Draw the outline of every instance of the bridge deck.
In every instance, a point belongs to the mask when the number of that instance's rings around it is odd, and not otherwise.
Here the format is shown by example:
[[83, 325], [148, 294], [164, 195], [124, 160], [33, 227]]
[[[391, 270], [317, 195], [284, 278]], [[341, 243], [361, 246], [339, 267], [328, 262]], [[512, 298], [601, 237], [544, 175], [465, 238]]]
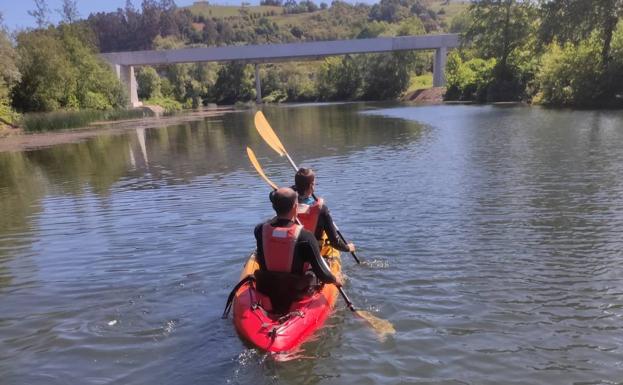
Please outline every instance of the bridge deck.
[[329, 41], [277, 44], [176, 49], [172, 50], [123, 52], [102, 54], [103, 58], [114, 64], [126, 66], [156, 65], [198, 62], [221, 62], [238, 60], [254, 63], [294, 60], [314, 59], [319, 57], [363, 53], [374, 53], [405, 50], [426, 50], [444, 48], [453, 48], [459, 46], [458, 35], [454, 34], [442, 34], [438, 35], [411, 36]]

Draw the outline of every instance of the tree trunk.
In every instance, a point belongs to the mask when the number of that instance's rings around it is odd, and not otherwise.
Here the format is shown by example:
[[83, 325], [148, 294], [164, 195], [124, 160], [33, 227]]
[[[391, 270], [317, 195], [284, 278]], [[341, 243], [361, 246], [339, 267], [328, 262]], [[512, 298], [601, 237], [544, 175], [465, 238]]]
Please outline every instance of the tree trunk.
[[604, 68], [609, 64], [610, 58], [611, 43], [614, 31], [616, 27], [618, 21], [617, 17], [613, 15], [609, 15], [605, 21], [603, 29], [604, 38], [601, 55], [602, 59], [602, 64]]
[[506, 0], [506, 12], [504, 21], [503, 44], [503, 52], [502, 57], [500, 63], [501, 70], [500, 77], [502, 80], [506, 80], [507, 72], [507, 61], [510, 54], [510, 41], [509, 35], [510, 23], [511, 9], [513, 5], [513, 0]]

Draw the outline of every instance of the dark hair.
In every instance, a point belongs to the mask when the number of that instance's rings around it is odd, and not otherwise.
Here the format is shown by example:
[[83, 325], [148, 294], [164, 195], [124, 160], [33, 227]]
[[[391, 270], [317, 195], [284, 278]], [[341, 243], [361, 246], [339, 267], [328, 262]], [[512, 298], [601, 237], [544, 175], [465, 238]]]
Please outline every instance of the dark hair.
[[300, 168], [295, 175], [295, 184], [296, 188], [299, 193], [303, 194], [315, 180], [315, 175], [314, 171], [310, 168]]
[[281, 188], [270, 193], [269, 197], [273, 208], [278, 215], [284, 215], [288, 213], [292, 208], [297, 200], [298, 194], [293, 190], [289, 188]]

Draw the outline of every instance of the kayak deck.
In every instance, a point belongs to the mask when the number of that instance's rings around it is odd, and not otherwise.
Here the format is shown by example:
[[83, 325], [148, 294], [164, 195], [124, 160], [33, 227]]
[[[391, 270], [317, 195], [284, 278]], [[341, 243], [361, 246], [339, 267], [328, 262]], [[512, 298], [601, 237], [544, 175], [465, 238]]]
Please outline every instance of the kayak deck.
[[[326, 284], [312, 295], [292, 303], [288, 312], [284, 314], [275, 314], [271, 312], [270, 299], [255, 289], [254, 281], [250, 281], [239, 289], [234, 297], [233, 308], [233, 317], [236, 328], [240, 336], [262, 350], [273, 352], [284, 352], [289, 351], [301, 344], [323, 325], [330, 314], [336, 302], [338, 291], [335, 285]], [[334, 276], [341, 277], [341, 263], [339, 251], [329, 246], [324, 246], [321, 252], [328, 262]], [[255, 272], [260, 267], [253, 253], [244, 266], [241, 276], [241, 280]]]

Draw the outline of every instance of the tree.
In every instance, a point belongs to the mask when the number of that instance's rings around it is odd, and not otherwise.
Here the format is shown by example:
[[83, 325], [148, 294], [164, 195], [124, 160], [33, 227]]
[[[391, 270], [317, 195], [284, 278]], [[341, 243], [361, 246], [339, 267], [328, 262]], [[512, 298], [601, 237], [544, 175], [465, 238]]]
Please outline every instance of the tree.
[[17, 54], [9, 38], [8, 32], [4, 26], [2, 14], [0, 12], [0, 125], [3, 123], [14, 124], [14, 114], [10, 107], [10, 92], [13, 87], [20, 79], [20, 74], [16, 66]]
[[70, 24], [76, 22], [80, 16], [77, 7], [77, 0], [63, 0], [62, 8], [57, 10], [61, 17], [63, 22]]
[[239, 101], [249, 101], [254, 95], [254, 90], [250, 67], [242, 62], [231, 62], [220, 67], [213, 90], [215, 97], [214, 99], [219, 103], [226, 104], [232, 104]]
[[211, 19], [207, 19], [204, 24], [202, 34], [203, 41], [206, 45], [211, 46], [216, 45], [218, 40], [219, 36], [216, 23]]
[[411, 72], [413, 68], [413, 57], [411, 53], [407, 52], [395, 52], [387, 54], [366, 55], [363, 94], [363, 98], [369, 100], [386, 100], [395, 98], [401, 95], [407, 88], [409, 84]]
[[[20, 79], [20, 74], [16, 64], [18, 57], [9, 37], [8, 31], [4, 25], [2, 12], [0, 14], [0, 88], [6, 92], [9, 89]], [[0, 95], [3, 92], [0, 90]]]
[[23, 78], [13, 91], [13, 104], [19, 110], [27, 112], [32, 111], [52, 111], [64, 107], [76, 106], [77, 103], [72, 103], [72, 97], [75, 93], [73, 86], [74, 80], [77, 75], [70, 62], [61, 41], [46, 31], [38, 31], [21, 33], [17, 37], [17, 47], [19, 55], [18, 65]]
[[[373, 6], [370, 11], [369, 16], [370, 20], [384, 21], [389, 22], [396, 22], [401, 20], [410, 16], [412, 12], [410, 8], [419, 3], [413, 0], [382, 0]], [[418, 8], [415, 8], [417, 12]]]
[[160, 77], [156, 71], [153, 67], [146, 66], [139, 69], [136, 77], [138, 85], [138, 94], [139, 98], [144, 100], [152, 98], [157, 98], [162, 96], [161, 89], [161, 81]]
[[475, 47], [484, 58], [496, 58], [502, 75], [506, 74], [508, 70], [508, 60], [512, 53], [526, 41], [531, 33], [534, 8], [530, 1], [506, 0], [483, 0], [472, 3], [469, 10], [471, 23], [464, 37]]
[[601, 43], [601, 63], [606, 67], [611, 59], [610, 53], [613, 35], [619, 20], [623, 15], [623, 0], [550, 0], [542, 2], [541, 9], [544, 18], [539, 30], [541, 39], [546, 43], [550, 43], [555, 39], [562, 43], [569, 41], [577, 45], [582, 40], [589, 38], [593, 31], [597, 31], [600, 35]]
[[336, 57], [331, 57], [326, 59], [320, 69], [317, 79], [317, 87], [320, 99], [325, 100], [350, 100], [357, 99], [360, 95], [363, 81], [361, 63], [360, 57], [354, 58], [348, 55], [340, 58]]
[[56, 29], [39, 30], [22, 32], [17, 37], [17, 49], [19, 54], [18, 67], [22, 75], [20, 81], [13, 89], [13, 105], [23, 111], [53, 111], [61, 108], [66, 109], [88, 108], [103, 109], [123, 106], [125, 102], [121, 85], [109, 66], [97, 56], [94, 47], [90, 42], [88, 30], [81, 26], [65, 24]]
[[47, 4], [46, 0], [34, 0], [35, 4], [35, 9], [28, 11], [28, 14], [33, 17], [34, 17], [38, 28], [43, 28], [47, 27], [50, 23], [49, 18], [49, 14], [50, 10]]

